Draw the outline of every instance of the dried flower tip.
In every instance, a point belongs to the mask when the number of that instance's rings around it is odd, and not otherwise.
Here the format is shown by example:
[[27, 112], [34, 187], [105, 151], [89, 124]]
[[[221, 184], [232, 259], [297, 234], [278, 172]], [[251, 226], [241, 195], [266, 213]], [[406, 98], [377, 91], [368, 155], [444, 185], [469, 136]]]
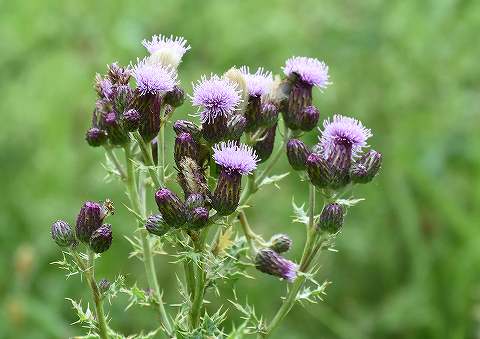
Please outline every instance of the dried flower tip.
[[370, 151], [361, 157], [352, 167], [350, 174], [351, 174], [351, 178], [354, 183], [367, 183], [371, 181], [375, 177], [379, 171], [381, 167], [382, 161], [382, 154], [374, 150], [370, 150]]
[[325, 206], [322, 211], [318, 221], [317, 228], [321, 231], [327, 232], [330, 234], [334, 234], [338, 232], [343, 225], [344, 215], [345, 211], [342, 205], [336, 203], [332, 203]]
[[155, 215], [150, 215], [147, 219], [145, 223], [145, 227], [150, 234], [153, 234], [158, 236], [162, 236], [167, 233], [170, 228], [170, 227], [164, 220], [161, 214], [153, 214]]
[[180, 63], [184, 54], [191, 48], [189, 44], [188, 46], [187, 40], [182, 37], [174, 37], [172, 34], [169, 38], [163, 35], [153, 35], [150, 41], [144, 40], [142, 41], [142, 45], [148, 50], [151, 55], [151, 62], [158, 63], [165, 66], [170, 66], [176, 68]]
[[213, 147], [214, 153], [213, 158], [217, 164], [226, 170], [233, 173], [238, 173], [242, 175], [250, 175], [257, 167], [258, 158], [255, 152], [251, 147], [244, 144], [238, 144], [232, 141], [219, 143]]
[[295, 139], [290, 139], [287, 144], [287, 157], [290, 164], [294, 170], [300, 171], [306, 169], [306, 163], [307, 159], [310, 154], [307, 146], [301, 140]]
[[315, 58], [301, 57], [292, 57], [287, 60], [285, 65], [283, 68], [284, 74], [290, 77], [290, 76], [297, 75], [301, 81], [308, 84], [312, 86], [316, 86], [320, 88], [326, 88], [330, 84], [329, 80], [328, 67], [325, 63]]
[[297, 275], [298, 266], [294, 263], [284, 258], [271, 249], [261, 249], [257, 254], [255, 260], [255, 265], [257, 269], [264, 273], [282, 278], [289, 282], [293, 282]]
[[138, 91], [143, 95], [152, 94], [165, 94], [165, 93], [173, 90], [175, 85], [177, 85], [177, 74], [173, 68], [149, 63], [145, 58], [142, 60], [137, 60], [137, 64], [133, 66], [132, 73], [136, 81]]
[[270, 240], [271, 246], [270, 244], [269, 248], [280, 254], [286, 252], [291, 248], [292, 244], [292, 240], [285, 234], [275, 234]]
[[75, 235], [70, 225], [66, 222], [62, 220], [58, 220], [52, 224], [51, 229], [51, 236], [57, 245], [61, 247], [67, 247], [74, 246], [76, 243]]
[[110, 224], [103, 225], [92, 233], [89, 244], [92, 250], [97, 253], [102, 253], [109, 249], [111, 245], [112, 241], [112, 230]]

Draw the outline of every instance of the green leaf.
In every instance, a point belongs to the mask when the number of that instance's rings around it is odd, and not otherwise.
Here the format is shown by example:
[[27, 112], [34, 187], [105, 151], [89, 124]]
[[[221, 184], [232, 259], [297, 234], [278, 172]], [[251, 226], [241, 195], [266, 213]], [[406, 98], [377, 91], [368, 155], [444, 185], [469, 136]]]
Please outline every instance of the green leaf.
[[356, 205], [362, 201], [366, 200], [364, 198], [360, 198], [358, 199], [337, 199], [336, 202], [341, 205], [348, 206], [346, 207], [351, 207]]
[[292, 199], [292, 204], [294, 212], [294, 217], [293, 222], [300, 223], [307, 225], [309, 224], [309, 217], [306, 211], [305, 210], [305, 203], [300, 206], [296, 205], [296, 204], [293, 197]]
[[281, 174], [267, 177], [263, 179], [261, 183], [258, 186], [259, 188], [265, 185], [273, 184], [276, 185], [274, 186], [278, 188], [280, 187], [276, 184], [284, 178], [289, 175], [289, 172], [288, 172]]

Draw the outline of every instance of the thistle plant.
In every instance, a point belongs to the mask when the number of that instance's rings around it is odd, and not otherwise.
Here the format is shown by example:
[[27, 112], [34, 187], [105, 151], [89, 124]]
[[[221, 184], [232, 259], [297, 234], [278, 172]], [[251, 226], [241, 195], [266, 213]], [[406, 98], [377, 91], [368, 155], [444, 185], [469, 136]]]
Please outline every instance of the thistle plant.
[[[367, 142], [373, 133], [358, 120], [338, 114], [324, 120], [316, 145], [307, 145], [302, 139], [306, 132], [314, 130], [322, 116], [312, 100], [315, 87], [324, 90], [331, 84], [326, 64], [314, 58], [294, 57], [286, 61], [282, 77], [262, 68], [252, 71], [246, 66], [228, 69], [223, 75], [209, 74], [194, 83], [191, 95], [180, 86], [178, 70], [184, 54], [191, 49], [184, 38], [158, 35], [142, 42], [149, 54], [126, 67], [112, 62], [104, 75], [95, 76], [95, 88], [98, 98], [94, 105], [92, 125], [85, 135], [89, 146], [105, 150], [107, 174], [124, 184], [129, 202], [120, 201], [132, 215], [130, 234], [118, 234], [116, 226], [104, 223], [114, 211], [112, 202], [107, 199], [103, 203], [88, 201], [82, 205], [74, 227], [59, 219], [51, 227], [52, 238], [63, 250], [63, 259], [56, 262], [69, 276], [79, 274], [91, 290], [94, 308], [71, 299], [87, 337], [126, 338], [112, 327], [105, 300], [112, 302], [119, 293], [125, 293], [130, 299], [127, 309], [136, 304], [151, 307], [160, 320], [156, 328], [139, 329], [135, 338], [165, 337], [172, 338], [241, 338], [247, 336], [270, 337], [297, 302], [316, 302], [322, 299], [328, 282], [317, 282], [318, 260], [321, 252], [330, 249], [341, 234], [347, 210], [362, 199], [353, 199], [352, 190], [356, 185], [369, 183], [381, 168], [382, 154], [369, 148]], [[247, 214], [257, 192], [281, 181], [288, 173], [273, 175], [274, 164], [285, 155], [301, 185], [310, 191], [308, 202], [299, 206], [293, 202], [294, 222], [305, 223], [305, 241], [295, 245], [288, 235], [288, 228], [266, 241], [248, 222]], [[227, 295], [219, 288], [220, 283], [252, 278], [259, 279], [276, 279], [287, 288], [276, 314], [257, 315], [254, 306]], [[143, 264], [148, 285], [139, 287], [137, 283], [128, 286], [124, 277], [96, 280], [95, 262], [108, 253], [113, 233], [116, 241], [125, 238], [132, 244], [131, 257], [137, 257]], [[178, 265], [184, 270], [175, 291], [164, 290], [158, 283], [156, 266], [157, 254], [166, 254], [169, 265]], [[175, 120], [175, 111], [189, 98], [196, 111], [192, 120]], [[165, 141], [165, 128], [173, 128], [176, 135], [174, 142]], [[287, 253], [293, 247], [303, 248], [302, 256], [296, 259]], [[166, 147], [173, 147], [173, 159], [166, 158]], [[212, 309], [208, 304], [213, 300], [224, 307]], [[173, 305], [174, 296], [179, 290], [181, 302]], [[242, 320], [232, 326], [229, 317]]]

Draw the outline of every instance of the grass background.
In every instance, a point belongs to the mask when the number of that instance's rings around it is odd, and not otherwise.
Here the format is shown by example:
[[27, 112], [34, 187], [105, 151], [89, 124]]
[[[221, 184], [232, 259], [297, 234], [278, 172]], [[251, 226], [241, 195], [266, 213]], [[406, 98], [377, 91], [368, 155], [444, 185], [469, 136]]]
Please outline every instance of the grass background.
[[[118, 273], [129, 274], [126, 280], [145, 282], [140, 263], [125, 258], [130, 246], [120, 235], [130, 233], [132, 219], [121, 206], [127, 200], [120, 183], [105, 184], [101, 150], [89, 148], [83, 140], [94, 101], [92, 77], [114, 59], [125, 64], [146, 53], [139, 41], [156, 33], [182, 35], [193, 45], [179, 69], [183, 86], [191, 92], [190, 83], [205, 73], [221, 73], [232, 65], [263, 66], [278, 73], [286, 58], [296, 54], [317, 57], [328, 63], [333, 84], [322, 94], [315, 92], [315, 100], [324, 118], [338, 112], [358, 117], [375, 131], [370, 143], [386, 155], [382, 173], [375, 183], [358, 189], [356, 195], [367, 199], [350, 212], [338, 244], [339, 253], [323, 257], [321, 277], [333, 281], [323, 304], [294, 308], [276, 338], [480, 338], [480, 114], [480, 75], [479, 60], [480, 2], [464, 0], [388, 1], [375, 0], [243, 1], [72, 1], [43, 0], [39, 1], [0, 1], [0, 249], [0, 338], [63, 338], [83, 333], [79, 327], [67, 325], [75, 320], [65, 296], [88, 300], [88, 294], [75, 277], [65, 282], [63, 274], [48, 264], [59, 257], [59, 250], [49, 239], [49, 224], [58, 217], [73, 222], [82, 200], [112, 198], [117, 202], [118, 214], [112, 218], [116, 239], [110, 251], [104, 256], [97, 275], [112, 278]], [[299, 201], [305, 200], [306, 190], [294, 173], [282, 183], [280, 192], [271, 187], [259, 193], [249, 214], [254, 227], [268, 236], [279, 231], [291, 234], [297, 244], [290, 257], [299, 258], [304, 229], [290, 223], [292, 194]], [[257, 280], [242, 283], [239, 288], [270, 318], [277, 307], [285, 284], [254, 273]], [[120, 298], [111, 309], [113, 326], [128, 334], [156, 324], [151, 310], [136, 308], [124, 314], [125, 300]], [[163, 289], [174, 291], [174, 268], [163, 258], [157, 260]], [[276, 167], [278, 173], [289, 169], [284, 158]], [[193, 111], [189, 105], [183, 105], [177, 118]], [[305, 139], [313, 144], [316, 132]], [[166, 299], [175, 300], [167, 291]]]

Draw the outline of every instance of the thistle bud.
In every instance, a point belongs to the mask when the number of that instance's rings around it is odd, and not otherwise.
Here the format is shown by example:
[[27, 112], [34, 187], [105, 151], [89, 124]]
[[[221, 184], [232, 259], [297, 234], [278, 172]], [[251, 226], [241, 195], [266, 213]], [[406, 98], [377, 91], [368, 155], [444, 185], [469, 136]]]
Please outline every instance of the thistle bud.
[[350, 145], [345, 145], [339, 144], [334, 147], [327, 160], [330, 167], [331, 179], [330, 187], [334, 189], [340, 188], [344, 186], [350, 182], [350, 176], [351, 158], [352, 154]]
[[276, 124], [267, 130], [266, 130], [261, 140], [256, 143], [253, 148], [259, 159], [260, 164], [261, 163], [267, 160], [272, 154], [275, 140], [276, 130], [277, 125]]
[[201, 207], [203, 207], [205, 203], [205, 199], [203, 195], [203, 194], [194, 193], [189, 195], [185, 202], [185, 207], [188, 211], [192, 211], [196, 208]]
[[336, 203], [332, 203], [325, 206], [322, 211], [317, 225], [317, 229], [327, 232], [330, 234], [334, 234], [338, 232], [343, 225], [344, 213], [344, 209], [341, 204]]
[[314, 106], [306, 106], [303, 110], [302, 112], [299, 126], [301, 130], [306, 131], [310, 131], [317, 126], [317, 124], [319, 120], [320, 115], [318, 109]]
[[299, 129], [302, 123], [302, 119], [303, 113], [304, 108], [311, 105], [312, 101], [312, 87], [310, 84], [300, 81], [296, 81], [292, 86], [289, 97], [288, 102], [288, 107], [283, 115], [285, 123], [290, 129], [295, 130]]
[[278, 120], [278, 117], [279, 111], [276, 105], [272, 103], [268, 102], [264, 104], [263, 103], [258, 119], [258, 125], [264, 127], [270, 127], [276, 124]]
[[210, 121], [206, 121], [202, 123], [202, 135], [206, 141], [212, 144], [219, 142], [225, 139], [227, 135], [228, 131], [227, 124], [227, 118], [223, 115], [218, 115], [216, 118]]
[[316, 153], [313, 153], [308, 156], [306, 163], [306, 169], [309, 177], [312, 184], [319, 188], [325, 188], [329, 186], [332, 180], [330, 167], [326, 160], [321, 155]]
[[101, 293], [104, 294], [108, 291], [111, 285], [110, 281], [106, 280], [108, 279], [102, 278], [98, 283], [98, 287]]
[[121, 84], [125, 85], [128, 84], [131, 75], [129, 70], [130, 69], [121, 67], [118, 63], [115, 62], [108, 66], [108, 76], [113, 83]]
[[212, 205], [219, 215], [225, 216], [229, 215], [235, 211], [238, 206], [239, 201], [240, 197], [241, 179], [241, 174], [235, 172], [227, 171], [222, 168], [217, 182], [215, 191], [212, 198]]
[[121, 114], [128, 108], [131, 103], [133, 96], [133, 92], [129, 85], [117, 85], [119, 86], [114, 86], [112, 94], [112, 98], [113, 106], [114, 110], [119, 114]]
[[58, 220], [52, 224], [51, 229], [51, 234], [52, 238], [58, 246], [63, 247], [67, 247], [75, 245], [76, 241], [74, 233], [71, 227], [66, 221]]
[[290, 139], [287, 144], [287, 157], [290, 164], [294, 170], [306, 170], [306, 163], [308, 156], [309, 158], [310, 152], [307, 146], [301, 140], [295, 139]]
[[184, 205], [176, 194], [165, 188], [163, 188], [156, 192], [155, 197], [156, 202], [159, 209], [166, 223], [172, 227], [177, 228], [183, 226], [187, 220], [185, 209]]
[[274, 251], [270, 249], [261, 249], [257, 254], [255, 258], [255, 265], [258, 270], [264, 273], [282, 278], [289, 282], [293, 282], [297, 276], [297, 272], [298, 266], [294, 263], [284, 258]]
[[97, 147], [102, 145], [106, 143], [107, 139], [108, 139], [107, 132], [103, 130], [96, 127], [92, 127], [87, 131], [86, 136], [85, 138], [88, 144], [93, 147]]
[[99, 228], [100, 228], [104, 217], [102, 206], [98, 203], [90, 201], [86, 201], [83, 205], [81, 209], [77, 218], [76, 225], [76, 233], [77, 239], [85, 243], [89, 243], [92, 233]]
[[191, 211], [189, 220], [191, 225], [194, 227], [192, 228], [198, 229], [202, 228], [207, 224], [209, 216], [209, 212], [207, 208], [203, 207], [197, 207]]
[[288, 252], [287, 251], [291, 248], [292, 244], [292, 240], [287, 236], [289, 235], [281, 234], [275, 234], [270, 240], [271, 245], [268, 247], [278, 253]]
[[159, 95], [149, 94], [145, 94], [137, 97], [136, 107], [141, 115], [141, 121], [139, 131], [145, 142], [150, 142], [156, 137], [159, 132], [160, 128], [161, 97]]
[[118, 118], [116, 116], [115, 112], [110, 112], [104, 116], [103, 122], [106, 127], [108, 133], [108, 137], [111, 143], [115, 145], [119, 145], [122, 146], [128, 143], [130, 139], [127, 132], [126, 132]]
[[113, 87], [113, 85], [110, 79], [102, 77], [100, 74], [96, 74], [94, 87], [96, 91], [99, 98], [109, 99], [112, 95]]
[[367, 183], [371, 181], [375, 177], [379, 170], [381, 166], [382, 162], [382, 154], [374, 150], [370, 150], [369, 152], [364, 155], [353, 165], [350, 173], [352, 181], [355, 183]]
[[259, 96], [249, 96], [248, 102], [246, 107], [245, 110], [245, 117], [247, 122], [246, 125], [246, 130], [247, 132], [251, 132], [255, 131], [258, 127], [258, 121], [260, 116], [261, 108], [261, 97]]
[[195, 140], [199, 140], [201, 136], [201, 130], [199, 126], [198, 126], [194, 123], [187, 120], [178, 120], [173, 124], [173, 128], [176, 134], [176, 135], [180, 135], [182, 133], [189, 133]]
[[178, 107], [182, 105], [184, 101], [185, 93], [183, 89], [176, 85], [175, 85], [172, 91], [166, 93], [164, 99], [165, 103], [173, 107]]
[[203, 169], [193, 159], [189, 158], [185, 158], [181, 161], [177, 179], [184, 192], [185, 197], [188, 198], [191, 194], [196, 193], [202, 194], [204, 196], [209, 195], [207, 180]]
[[102, 253], [109, 249], [111, 245], [112, 241], [112, 230], [110, 224], [103, 225], [92, 233], [89, 244], [92, 250], [97, 253]]
[[137, 130], [140, 124], [140, 117], [141, 119], [139, 112], [135, 109], [129, 109], [123, 113], [123, 117], [124, 125], [125, 129], [130, 132]]
[[176, 165], [180, 168], [180, 164], [183, 158], [187, 157], [192, 159], [198, 162], [199, 158], [199, 146], [198, 144], [189, 133], [182, 133], [177, 136], [175, 140], [174, 153], [174, 157]]
[[244, 132], [246, 128], [247, 121], [245, 117], [241, 115], [237, 114], [233, 114], [229, 119], [227, 123], [228, 135], [227, 139], [232, 140], [239, 140]]
[[147, 219], [145, 223], [145, 227], [149, 233], [159, 236], [162, 236], [167, 233], [170, 228], [170, 227], [164, 220], [161, 214], [156, 214], [154, 215], [150, 215]]

